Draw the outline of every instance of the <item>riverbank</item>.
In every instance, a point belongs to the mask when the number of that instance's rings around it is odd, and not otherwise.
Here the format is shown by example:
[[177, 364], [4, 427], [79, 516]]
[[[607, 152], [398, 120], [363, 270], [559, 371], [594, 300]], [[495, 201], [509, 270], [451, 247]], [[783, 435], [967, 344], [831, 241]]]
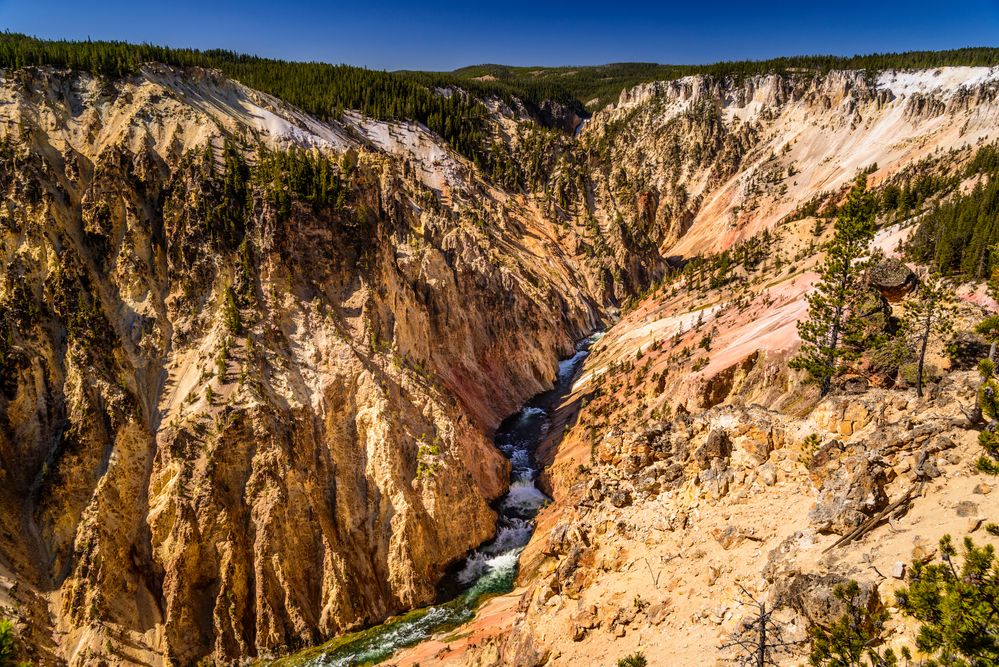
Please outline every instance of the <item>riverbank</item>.
[[377, 664], [392, 657], [398, 651], [434, 637], [445, 649], [453, 639], [477, 636], [474, 628], [465, 627], [469, 622], [480, 617], [480, 605], [493, 598], [501, 601], [490, 605], [483, 615], [496, 623], [497, 617], [514, 611], [504, 603], [513, 589], [519, 566], [519, 557], [532, 537], [536, 515], [550, 500], [536, 485], [541, 470], [535, 458], [535, 450], [551, 431], [552, 412], [569, 391], [592, 345], [600, 336], [596, 334], [580, 341], [574, 355], [561, 361], [552, 389], [535, 396], [516, 413], [504, 421], [496, 433], [494, 444], [510, 462], [510, 484], [507, 493], [495, 504], [499, 515], [495, 537], [475, 549], [445, 575], [439, 586], [439, 604], [414, 610], [373, 627], [334, 639], [327, 643], [278, 660], [275, 665], [322, 665], [328, 667], [352, 667], [356, 665]]

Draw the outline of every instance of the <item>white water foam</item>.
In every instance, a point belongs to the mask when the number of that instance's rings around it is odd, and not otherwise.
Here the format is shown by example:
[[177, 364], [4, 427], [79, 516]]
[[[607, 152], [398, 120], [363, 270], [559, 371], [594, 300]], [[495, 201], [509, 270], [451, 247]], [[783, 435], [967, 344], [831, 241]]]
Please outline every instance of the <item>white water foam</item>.
[[366, 662], [370, 659], [379, 657], [386, 649], [392, 649], [409, 645], [430, 635], [435, 627], [449, 620], [454, 612], [442, 607], [434, 607], [429, 609], [425, 615], [412, 622], [400, 624], [380, 636], [378, 643], [372, 646], [367, 650], [337, 659], [321, 657], [313, 664], [327, 665], [334, 667], [349, 667]]
[[[461, 571], [456, 575], [459, 583], [470, 588], [463, 594], [464, 604], [455, 607], [453, 602], [441, 607], [432, 607], [420, 618], [396, 624], [356, 648], [350, 647], [344, 657], [322, 656], [311, 663], [341, 667], [386, 659], [399, 648], [413, 644], [430, 636], [441, 627], [464, 623], [474, 616], [473, 605], [486, 591], [509, 590], [522, 552], [529, 540], [534, 529], [533, 517], [548, 499], [534, 484], [538, 470], [531, 466], [531, 450], [540, 435], [547, 433], [549, 425], [547, 410], [530, 406], [522, 409], [507, 437], [496, 444], [511, 461], [511, 482], [508, 493], [500, 503], [501, 519], [496, 538], [467, 557]], [[589, 353], [582, 345], [580, 350], [571, 358], [560, 362], [557, 382], [559, 391], [571, 380], [583, 358]], [[532, 432], [533, 420], [540, 420], [537, 431]], [[589, 339], [590, 344], [600, 337], [596, 335]]]
[[510, 486], [508, 494], [501, 504], [501, 508], [515, 510], [521, 512], [529, 512], [538, 509], [544, 505], [547, 500], [546, 496], [534, 485], [533, 480], [515, 480]]
[[525, 546], [529, 540], [533, 531], [533, 523], [527, 520], [515, 518], [504, 519], [505, 525], [499, 530], [495, 541], [483, 550], [489, 553], [496, 554], [511, 550], [512, 549]]
[[548, 413], [542, 408], [532, 406], [528, 406], [521, 410], [517, 421], [522, 424], [533, 418], [543, 417]]
[[588, 353], [586, 350], [580, 350], [571, 357], [559, 362], [558, 379], [558, 383], [565, 383], [575, 372], [577, 365]]
[[524, 547], [521, 547], [494, 555], [478, 552], [469, 557], [464, 568], [458, 575], [459, 582], [463, 584], [470, 584], [489, 574], [496, 574], [500, 575], [512, 572], [517, 565], [519, 555]]
[[516, 449], [509, 455], [512, 467], [516, 469], [522, 469], [526, 470], [531, 468], [530, 461], [530, 453], [526, 448]]

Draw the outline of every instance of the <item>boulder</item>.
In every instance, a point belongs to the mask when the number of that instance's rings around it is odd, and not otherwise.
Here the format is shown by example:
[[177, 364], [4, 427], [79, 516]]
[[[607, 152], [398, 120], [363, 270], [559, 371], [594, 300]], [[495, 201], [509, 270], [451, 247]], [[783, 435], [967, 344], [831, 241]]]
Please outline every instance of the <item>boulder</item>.
[[846, 534], [888, 505], [889, 501], [885, 488], [887, 481], [885, 466], [879, 461], [869, 459], [864, 453], [845, 459], [836, 474], [826, 475], [819, 490], [819, 500], [808, 515], [816, 530], [822, 533]]
[[709, 467], [700, 471], [697, 476], [698, 483], [710, 499], [717, 500], [723, 497], [728, 493], [732, 475], [721, 459], [713, 459]]
[[720, 459], [725, 460], [731, 455], [732, 449], [732, 444], [726, 432], [721, 429], [715, 429], [710, 432], [704, 444], [695, 451], [695, 458], [702, 470], [709, 468], [713, 460]]
[[743, 450], [758, 463], [766, 462], [771, 452], [783, 446], [784, 435], [782, 431], [775, 429], [772, 423], [758, 418], [747, 424], [744, 424], [733, 430], [732, 437], [733, 449]]
[[821, 488], [829, 474], [837, 469], [839, 465], [839, 460], [842, 456], [845, 450], [844, 445], [838, 440], [834, 439], [820, 447], [813, 455], [808, 465], [808, 471], [811, 479], [816, 488]]
[[747, 530], [733, 526], [728, 526], [725, 528], [715, 528], [710, 531], [713, 538], [726, 550], [730, 549], [737, 546], [748, 539], [756, 541], [759, 540], [752, 529]]
[[870, 271], [868, 276], [869, 284], [875, 289], [889, 302], [897, 302], [901, 300], [908, 294], [915, 290], [919, 282], [914, 272], [900, 260], [893, 258], [886, 258], [877, 263]]
[[955, 506], [955, 510], [958, 517], [966, 518], [971, 517], [976, 517], [979, 512], [979, 507], [976, 503], [969, 501], [961, 501]]

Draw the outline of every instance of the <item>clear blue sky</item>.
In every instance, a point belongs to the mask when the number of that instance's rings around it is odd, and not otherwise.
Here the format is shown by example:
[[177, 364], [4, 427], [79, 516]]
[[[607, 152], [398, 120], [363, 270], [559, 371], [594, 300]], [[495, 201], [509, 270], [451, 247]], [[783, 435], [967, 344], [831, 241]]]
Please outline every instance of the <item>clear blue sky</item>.
[[201, 48], [218, 47], [273, 57], [348, 63], [378, 69], [451, 69], [465, 65], [492, 62], [519, 65], [574, 65], [629, 61], [692, 63], [813, 53], [853, 54], [880, 51], [950, 48], [973, 45], [999, 46], [999, 0], [824, 1], [772, 2], [694, 0], [687, 2], [622, 2], [613, 0], [548, 3], [518, 0], [445, 2], [389, 1], [321, 2], [317, 0], [174, 0], [0, 0], [0, 28], [42, 37], [112, 39]]

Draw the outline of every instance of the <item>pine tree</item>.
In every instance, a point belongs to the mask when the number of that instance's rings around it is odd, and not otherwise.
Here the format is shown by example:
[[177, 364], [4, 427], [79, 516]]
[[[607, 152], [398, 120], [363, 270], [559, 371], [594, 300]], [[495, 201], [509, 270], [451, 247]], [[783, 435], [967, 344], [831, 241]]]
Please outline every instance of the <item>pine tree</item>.
[[643, 653], [639, 651], [633, 654], [627, 656], [617, 661], [617, 667], [647, 667], [648, 662]]
[[798, 329], [802, 344], [799, 354], [791, 362], [792, 367], [806, 370], [821, 387], [821, 396], [829, 392], [833, 378], [842, 372], [847, 364], [860, 356], [867, 346], [863, 324], [864, 313], [861, 306], [865, 296], [864, 275], [869, 265], [869, 245], [874, 236], [874, 218], [877, 204], [874, 196], [866, 191], [866, 176], [862, 175], [857, 178], [845, 204], [839, 210], [834, 238], [828, 244], [818, 283], [808, 296], [809, 314], [807, 319], [799, 323]]
[[[977, 324], [975, 330], [991, 344], [988, 357], [980, 362], [978, 367], [980, 380], [973, 412], [968, 416], [973, 425], [981, 422], [983, 417], [988, 417], [988, 422], [984, 430], [979, 435], [979, 442], [987, 454], [980, 457], [977, 463], [978, 470], [991, 475], [999, 475], [999, 399], [999, 380], [995, 376], [996, 367], [995, 362], [996, 353], [999, 342], [999, 316], [992, 315], [985, 318]], [[994, 298], [999, 297], [999, 270], [994, 271], [988, 284], [988, 293]]]
[[993, 546], [977, 547], [969, 537], [964, 540], [964, 562], [959, 567], [956, 561], [957, 551], [949, 535], [940, 540], [941, 563], [923, 565], [919, 563], [914, 564], [908, 585], [896, 593], [898, 608], [922, 623], [916, 638], [918, 649], [930, 657], [926, 667], [975, 667], [999, 664], [999, 567]]
[[953, 331], [954, 302], [956, 297], [953, 287], [950, 282], [938, 275], [931, 275], [925, 279], [913, 298], [907, 303], [903, 328], [910, 343], [914, 344], [917, 358], [916, 388], [918, 397], [923, 397], [923, 383], [926, 352], [930, 338], [949, 339]]
[[880, 650], [884, 626], [889, 617], [888, 613], [883, 609], [871, 611], [861, 603], [861, 590], [856, 580], [835, 587], [834, 594], [846, 607], [846, 612], [827, 629], [818, 626], [812, 630], [812, 648], [809, 658], [810, 665], [818, 667], [894, 667], [898, 660], [891, 649]]
[[242, 333], [242, 322], [240, 310], [237, 302], [235, 293], [231, 287], [226, 287], [224, 294], [223, 311], [223, 321], [227, 331], [234, 336], [238, 335]]
[[979, 434], [978, 439], [986, 454], [980, 457], [977, 463], [977, 468], [982, 472], [992, 475], [999, 475], [999, 414], [999, 381], [995, 377], [995, 363], [990, 359], [984, 359], [979, 364], [979, 371], [981, 379], [977, 395], [976, 412], [977, 421], [980, 421], [983, 414], [990, 421]]

